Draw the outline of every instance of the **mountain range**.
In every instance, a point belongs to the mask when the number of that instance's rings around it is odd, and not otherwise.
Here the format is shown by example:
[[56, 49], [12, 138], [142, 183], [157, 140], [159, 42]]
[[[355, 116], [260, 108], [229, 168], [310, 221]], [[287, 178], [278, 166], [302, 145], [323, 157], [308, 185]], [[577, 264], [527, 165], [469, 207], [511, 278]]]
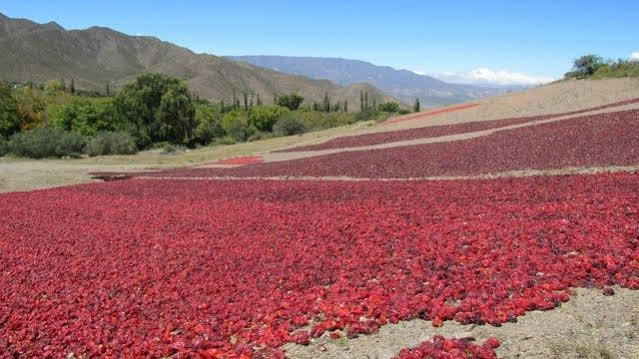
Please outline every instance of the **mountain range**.
[[397, 100], [367, 83], [357, 83], [341, 86], [325, 79], [321, 80], [284, 73], [246, 63], [206, 54], [197, 54], [188, 49], [149, 36], [131, 36], [105, 27], [93, 27], [83, 30], [67, 30], [54, 22], [39, 24], [26, 19], [12, 19], [0, 13], [0, 78], [10, 81], [29, 82], [43, 82], [53, 79], [73, 79], [77, 88], [103, 91], [108, 81], [112, 88], [119, 88], [144, 72], [161, 72], [184, 79], [192, 91], [201, 97], [212, 100], [231, 100], [235, 92], [240, 97], [244, 93], [260, 94], [267, 104], [274, 95], [295, 92], [306, 98], [306, 103], [322, 100], [327, 92], [334, 101], [347, 100], [351, 109], [359, 108], [360, 91], [368, 92], [370, 99], [380, 102]]
[[266, 56], [235, 56], [229, 58], [262, 67], [291, 74], [306, 76], [316, 79], [326, 79], [343, 86], [347, 86], [357, 83], [369, 83], [406, 103], [413, 103], [417, 97], [423, 105], [428, 106], [442, 105], [475, 100], [481, 98], [505, 93], [508, 89], [448, 83], [429, 76], [420, 75], [408, 70], [399, 70], [386, 66], [377, 66], [364, 61], [335, 58], [306, 57]]

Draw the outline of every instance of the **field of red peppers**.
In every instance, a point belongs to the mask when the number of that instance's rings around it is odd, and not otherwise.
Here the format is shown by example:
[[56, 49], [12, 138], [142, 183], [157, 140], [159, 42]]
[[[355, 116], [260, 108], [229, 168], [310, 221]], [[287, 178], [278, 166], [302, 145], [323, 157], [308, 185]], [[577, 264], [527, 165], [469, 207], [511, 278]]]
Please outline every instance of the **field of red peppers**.
[[316, 151], [328, 149], [363, 146], [433, 137], [444, 136], [484, 130], [521, 124], [535, 121], [548, 119], [617, 107], [630, 104], [639, 103], [639, 99], [632, 99], [575, 111], [544, 115], [503, 119], [488, 121], [470, 122], [457, 124], [425, 127], [403, 130], [365, 134], [360, 135], [339, 137], [319, 144], [295, 147], [279, 151], [277, 152]]
[[426, 127], [386, 132], [382, 132], [351, 136], [339, 137], [319, 144], [296, 147], [277, 151], [278, 152], [317, 151], [329, 149], [365, 146], [424, 138], [443, 136], [490, 129], [520, 124], [542, 119], [541, 115], [536, 117], [530, 117], [489, 121], [474, 122], [450, 125]]
[[222, 176], [252, 177], [275, 176], [347, 176], [359, 178], [400, 178], [442, 176], [477, 175], [515, 170], [538, 169], [551, 169], [582, 166], [639, 165], [639, 110], [628, 110], [582, 117], [503, 131], [473, 139], [360, 151], [344, 152], [279, 162], [269, 162], [228, 169], [205, 168], [199, 169], [182, 169], [143, 174], [147, 176], [170, 177], [199, 177]]
[[220, 160], [215, 162], [214, 164], [233, 165], [243, 165], [250, 164], [259, 163], [263, 162], [263, 158], [260, 156], [239, 156], [241, 157], [236, 157], [225, 159]]
[[[532, 309], [548, 310], [569, 299], [570, 288], [580, 286], [604, 288], [613, 284], [639, 290], [639, 174], [605, 174], [466, 181], [393, 182], [271, 181], [194, 181], [133, 179], [32, 192], [0, 194], [0, 347], [10, 357], [63, 357], [68, 354], [119, 357], [199, 356], [206, 358], [260, 354], [281, 357], [278, 347], [287, 342], [305, 343], [325, 332], [351, 337], [377, 331], [382, 324], [420, 317], [431, 319], [436, 326], [445, 320], [494, 325], [514, 320]], [[498, 342], [491, 340], [475, 345], [462, 340], [434, 339], [398, 354], [400, 358], [422, 357], [420, 353], [452, 353], [469, 350], [488, 357]]]
[[473, 344], [471, 338], [454, 339], [447, 339], [440, 336], [435, 336], [432, 341], [425, 341], [417, 347], [410, 349], [405, 349], [400, 352], [396, 359], [411, 359], [434, 358], [440, 359], [453, 358], [488, 359], [497, 358], [494, 349], [499, 346], [499, 341], [495, 338], [490, 338], [481, 346]]

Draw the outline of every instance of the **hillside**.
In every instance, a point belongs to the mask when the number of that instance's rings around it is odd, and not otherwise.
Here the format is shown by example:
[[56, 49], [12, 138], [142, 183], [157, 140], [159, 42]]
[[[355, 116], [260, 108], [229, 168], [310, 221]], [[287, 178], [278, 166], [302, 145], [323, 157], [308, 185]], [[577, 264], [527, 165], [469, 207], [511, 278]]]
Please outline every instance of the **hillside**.
[[419, 75], [413, 72], [405, 70], [398, 70], [385, 66], [378, 66], [362, 61], [337, 58], [266, 56], [240, 56], [231, 58], [240, 61], [282, 72], [310, 77], [316, 79], [326, 79], [345, 86], [360, 82], [367, 82], [401, 100], [406, 103], [413, 103], [417, 97], [424, 106], [434, 106], [469, 101], [505, 93], [505, 89], [491, 88], [447, 83], [429, 76]]
[[31, 81], [41, 82], [56, 78], [74, 79], [77, 88], [102, 91], [108, 81], [115, 89], [144, 72], [160, 72], [179, 77], [185, 80], [191, 89], [201, 97], [214, 100], [232, 100], [234, 89], [238, 96], [243, 92], [259, 94], [269, 103], [275, 94], [295, 92], [305, 97], [307, 102], [321, 101], [327, 91], [332, 99], [348, 100], [354, 110], [358, 105], [360, 89], [369, 92], [369, 97], [380, 102], [394, 100], [390, 96], [371, 86], [362, 84], [352, 87], [343, 87], [326, 80], [315, 80], [300, 76], [286, 74], [244, 63], [239, 63], [208, 54], [197, 54], [187, 49], [152, 37], [127, 35], [108, 28], [94, 27], [84, 30], [66, 30], [56, 23], [38, 24], [25, 19], [13, 19], [0, 14], [0, 68], [0, 78], [24, 82]]

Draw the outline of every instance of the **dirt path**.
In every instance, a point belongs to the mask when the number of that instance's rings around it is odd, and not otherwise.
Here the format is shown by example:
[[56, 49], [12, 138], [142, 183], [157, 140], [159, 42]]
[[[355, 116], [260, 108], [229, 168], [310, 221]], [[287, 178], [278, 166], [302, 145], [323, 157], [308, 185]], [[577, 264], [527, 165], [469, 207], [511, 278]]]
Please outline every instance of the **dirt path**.
[[235, 180], [239, 181], [256, 180], [291, 181], [343, 181], [364, 182], [368, 181], [391, 182], [409, 182], [424, 181], [447, 180], [480, 180], [502, 178], [515, 178], [537, 176], [553, 176], [583, 174], [612, 173], [617, 172], [635, 172], [639, 171], [639, 165], [632, 166], [616, 166], [594, 167], [567, 167], [547, 170], [529, 169], [483, 174], [484, 175], [462, 176], [443, 176], [421, 177], [391, 178], [362, 178], [343, 176], [248, 176], [244, 177], [228, 176], [209, 176], [205, 177], [191, 176], [151, 176], [137, 175], [136, 178], [154, 180], [181, 180], [202, 181]]

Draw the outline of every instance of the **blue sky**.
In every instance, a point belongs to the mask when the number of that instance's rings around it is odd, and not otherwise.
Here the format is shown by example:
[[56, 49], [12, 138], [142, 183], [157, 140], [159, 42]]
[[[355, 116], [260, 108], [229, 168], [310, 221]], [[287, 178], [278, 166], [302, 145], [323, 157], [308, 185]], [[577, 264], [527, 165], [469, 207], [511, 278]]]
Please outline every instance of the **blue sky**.
[[558, 0], [550, 1], [389, 1], [329, 0], [305, 2], [284, 0], [264, 1], [180, 1], [121, 0], [99, 1], [1, 0], [0, 11], [9, 17], [24, 17], [39, 22], [55, 21], [68, 29], [79, 29], [97, 25], [110, 27], [129, 34], [151, 35], [197, 51], [221, 55], [244, 55], [253, 54], [339, 57], [365, 60], [380, 65], [385, 65], [472, 82], [474, 78], [493, 77], [497, 79], [522, 78], [542, 79], [561, 76], [570, 66], [575, 57], [588, 53], [596, 53], [610, 58], [628, 57], [639, 50], [639, 1], [616, 0], [611, 2]]

